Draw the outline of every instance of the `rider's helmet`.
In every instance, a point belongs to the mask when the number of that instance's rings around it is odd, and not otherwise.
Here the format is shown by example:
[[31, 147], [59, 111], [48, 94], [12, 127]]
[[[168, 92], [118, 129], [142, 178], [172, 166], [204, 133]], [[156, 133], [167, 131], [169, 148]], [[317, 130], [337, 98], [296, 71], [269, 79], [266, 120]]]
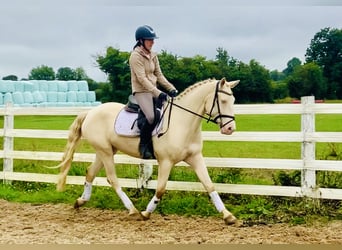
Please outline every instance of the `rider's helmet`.
[[151, 27], [147, 25], [143, 25], [143, 26], [138, 27], [135, 33], [135, 37], [136, 41], [138, 41], [148, 39], [157, 39], [156, 33], [154, 31]]

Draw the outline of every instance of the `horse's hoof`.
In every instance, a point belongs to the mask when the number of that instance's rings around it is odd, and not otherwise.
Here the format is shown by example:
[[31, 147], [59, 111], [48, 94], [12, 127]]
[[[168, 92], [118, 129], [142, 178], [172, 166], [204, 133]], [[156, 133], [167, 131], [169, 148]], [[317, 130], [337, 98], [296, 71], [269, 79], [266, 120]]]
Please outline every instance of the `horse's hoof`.
[[146, 211], [143, 211], [140, 213], [142, 218], [144, 219], [142, 220], [149, 220], [150, 218], [151, 213]]
[[77, 209], [84, 205], [87, 201], [81, 198], [79, 198], [75, 201], [74, 206], [74, 208]]
[[238, 221], [236, 217], [234, 215], [230, 214], [229, 215], [223, 218], [225, 222], [226, 225], [235, 225]]
[[139, 221], [143, 220], [141, 213], [134, 207], [130, 209], [128, 215], [130, 220], [135, 220]]

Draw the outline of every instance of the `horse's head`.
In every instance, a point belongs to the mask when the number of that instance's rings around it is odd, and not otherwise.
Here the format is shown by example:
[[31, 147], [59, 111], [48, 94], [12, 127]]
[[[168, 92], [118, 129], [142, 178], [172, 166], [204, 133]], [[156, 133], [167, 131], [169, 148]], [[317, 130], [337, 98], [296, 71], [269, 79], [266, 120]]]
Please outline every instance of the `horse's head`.
[[233, 104], [234, 106], [235, 99], [233, 95], [232, 90], [239, 82], [239, 80], [227, 82], [225, 78], [223, 78], [216, 83], [216, 87], [215, 92], [209, 95], [206, 100], [205, 105], [205, 111], [211, 118], [215, 122], [220, 126], [220, 133], [230, 135], [235, 131], [236, 127], [234, 113]]

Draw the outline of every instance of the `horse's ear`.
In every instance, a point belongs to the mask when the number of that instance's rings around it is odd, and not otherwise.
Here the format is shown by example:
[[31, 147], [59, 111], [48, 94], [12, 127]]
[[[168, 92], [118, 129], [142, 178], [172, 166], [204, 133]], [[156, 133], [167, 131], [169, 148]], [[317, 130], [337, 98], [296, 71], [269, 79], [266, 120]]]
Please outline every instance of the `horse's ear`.
[[232, 81], [228, 82], [228, 85], [231, 87], [229, 88], [234, 88], [235, 86], [239, 84], [240, 80], [234, 80], [236, 81]]
[[220, 85], [221, 87], [226, 83], [226, 79], [224, 76], [220, 81]]

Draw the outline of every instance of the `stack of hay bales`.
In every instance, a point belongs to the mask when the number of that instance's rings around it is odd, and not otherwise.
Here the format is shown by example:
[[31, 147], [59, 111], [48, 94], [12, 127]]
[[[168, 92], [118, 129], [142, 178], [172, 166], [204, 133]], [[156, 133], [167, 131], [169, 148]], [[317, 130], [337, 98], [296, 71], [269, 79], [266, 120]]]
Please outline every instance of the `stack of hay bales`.
[[96, 101], [96, 96], [94, 91], [89, 91], [88, 84], [86, 81], [63, 81], [55, 80], [51, 81], [41, 80], [19, 81], [0, 80], [0, 107], [6, 105], [6, 103], [11, 103], [16, 107], [57, 107], [90, 106], [96, 106], [100, 104], [100, 102]]

